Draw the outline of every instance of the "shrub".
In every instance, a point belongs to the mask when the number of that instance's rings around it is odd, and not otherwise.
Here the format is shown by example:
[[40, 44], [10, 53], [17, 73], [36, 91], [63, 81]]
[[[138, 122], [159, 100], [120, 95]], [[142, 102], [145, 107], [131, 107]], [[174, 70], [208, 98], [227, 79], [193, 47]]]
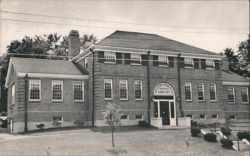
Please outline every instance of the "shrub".
[[191, 131], [192, 136], [199, 136], [197, 135], [201, 133], [201, 131], [199, 127], [193, 127], [192, 126]]
[[221, 131], [223, 134], [223, 135], [227, 136], [231, 135], [231, 129], [227, 127], [221, 127]]
[[231, 149], [233, 145], [233, 141], [228, 139], [222, 138], [221, 137], [220, 141], [223, 147], [226, 148], [230, 148]]
[[85, 122], [78, 119], [74, 119], [74, 125], [78, 126], [76, 127], [80, 127], [84, 126]]
[[241, 140], [245, 138], [246, 139], [249, 141], [250, 141], [250, 131], [241, 131], [243, 132], [238, 132], [237, 135], [238, 139]]
[[149, 126], [147, 122], [143, 120], [144, 121], [139, 121], [138, 124], [138, 126], [143, 127], [148, 127]]
[[42, 123], [39, 124], [35, 126], [39, 129], [44, 129], [45, 125]]
[[217, 136], [213, 133], [208, 133], [204, 135], [204, 140], [211, 142], [217, 142], [217, 138], [216, 140]]

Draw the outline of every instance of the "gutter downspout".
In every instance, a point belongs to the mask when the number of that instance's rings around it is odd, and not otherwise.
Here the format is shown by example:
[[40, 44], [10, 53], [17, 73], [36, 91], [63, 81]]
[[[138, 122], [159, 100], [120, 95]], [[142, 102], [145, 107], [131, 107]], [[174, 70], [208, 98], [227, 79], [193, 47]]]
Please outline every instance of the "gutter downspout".
[[28, 100], [28, 93], [27, 95], [28, 87], [28, 74], [26, 74], [25, 77], [25, 92], [24, 90], [25, 95], [24, 108], [24, 125], [25, 123], [24, 127], [24, 131], [27, 132], [28, 130], [28, 105], [27, 100], [28, 102], [27, 98]]
[[[177, 74], [178, 80], [178, 88], [179, 96], [178, 94], [179, 98], [178, 98], [180, 113], [181, 113], [181, 117], [183, 117], [182, 102], [181, 89], [181, 85], [180, 70], [180, 59], [181, 53], [179, 53], [177, 59], [177, 72], [178, 76]], [[176, 123], [178, 126], [178, 116], [177, 114]]]
[[148, 56], [147, 65], [147, 87], [148, 101], [148, 108], [147, 112], [148, 118], [148, 125], [152, 124], [151, 123], [150, 118], [150, 104], [151, 100], [150, 95], [150, 68], [149, 63], [150, 51], [148, 51], [147, 58]]
[[95, 66], [93, 65], [95, 64], [94, 60], [95, 62], [94, 57], [94, 53], [93, 49], [90, 48], [90, 52], [91, 51], [93, 56], [92, 59], [92, 126], [95, 126], [94, 119], [95, 121], [95, 98], [94, 93], [95, 95], [94, 84], [94, 78], [95, 80], [94, 70]]

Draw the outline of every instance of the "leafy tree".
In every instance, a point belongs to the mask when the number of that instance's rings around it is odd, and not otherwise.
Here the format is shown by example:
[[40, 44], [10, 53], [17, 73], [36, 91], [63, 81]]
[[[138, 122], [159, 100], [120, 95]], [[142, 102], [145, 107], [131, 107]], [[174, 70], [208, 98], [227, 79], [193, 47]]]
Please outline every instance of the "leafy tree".
[[108, 103], [106, 106], [106, 111], [102, 114], [104, 114], [104, 122], [108, 124], [110, 126], [112, 134], [112, 147], [115, 147], [114, 138], [114, 131], [116, 127], [120, 125], [121, 111], [118, 106], [114, 103]]

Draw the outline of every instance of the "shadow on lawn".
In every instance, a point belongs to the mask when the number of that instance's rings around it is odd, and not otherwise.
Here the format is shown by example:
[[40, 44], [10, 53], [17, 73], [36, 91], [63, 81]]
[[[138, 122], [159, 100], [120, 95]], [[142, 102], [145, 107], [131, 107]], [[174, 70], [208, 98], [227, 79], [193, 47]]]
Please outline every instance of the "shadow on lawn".
[[125, 154], [129, 153], [126, 151], [128, 150], [113, 148], [115, 149], [107, 149], [108, 152], [114, 155]]
[[[118, 127], [115, 129], [115, 133], [126, 132], [144, 131], [148, 131], [157, 130], [157, 128], [151, 127], [147, 127], [131, 126], [120, 126], [122, 127]], [[89, 129], [94, 132], [110, 133], [111, 133], [111, 131], [110, 127], [106, 126], [104, 127], [93, 127]]]

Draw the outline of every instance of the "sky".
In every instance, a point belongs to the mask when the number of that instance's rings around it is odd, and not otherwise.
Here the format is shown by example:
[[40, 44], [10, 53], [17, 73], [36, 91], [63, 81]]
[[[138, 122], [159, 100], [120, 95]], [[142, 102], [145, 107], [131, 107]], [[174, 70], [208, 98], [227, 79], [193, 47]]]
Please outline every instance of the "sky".
[[249, 32], [249, 4], [248, 0], [222, 1], [218, 0], [206, 1], [199, 0], [191, 1], [171, 1], [158, 0], [154, 1], [148, 0], [137, 0], [133, 1], [127, 0], [94, 0], [90, 1], [84, 0], [17, 0], [0, 0], [0, 55], [6, 52], [6, 47], [12, 40], [21, 39], [25, 36], [32, 36], [53, 33], [57, 33], [63, 35], [67, 35], [73, 29], [79, 31], [80, 35], [87, 34], [94, 34], [99, 40], [110, 34], [116, 30], [130, 31], [156, 34], [185, 43], [208, 50], [219, 53], [226, 48], [232, 48], [236, 50], [239, 43], [247, 39]]

